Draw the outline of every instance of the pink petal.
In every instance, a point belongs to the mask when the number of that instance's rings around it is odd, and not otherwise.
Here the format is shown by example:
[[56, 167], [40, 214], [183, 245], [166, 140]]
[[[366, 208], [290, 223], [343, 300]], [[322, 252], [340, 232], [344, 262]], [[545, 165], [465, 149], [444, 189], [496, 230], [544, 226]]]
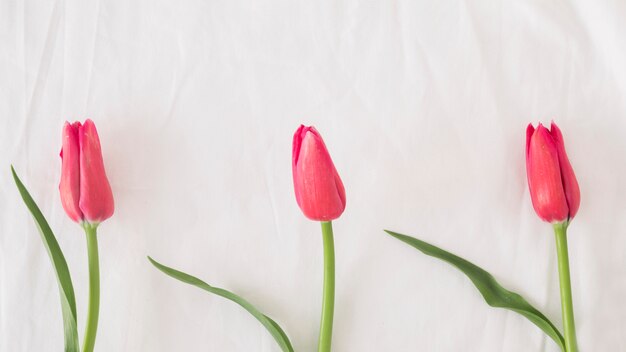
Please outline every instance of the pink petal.
[[527, 165], [527, 173], [531, 197], [534, 208], [539, 217], [548, 222], [561, 222], [567, 220], [569, 211], [562, 184], [561, 177], [558, 152], [555, 144], [548, 130], [540, 124], [531, 136], [528, 148]]
[[62, 135], [62, 147], [60, 155], [62, 159], [62, 163], [61, 178], [59, 188], [62, 206], [69, 217], [76, 222], [80, 222], [83, 218], [83, 214], [79, 207], [80, 189], [80, 173], [79, 162], [80, 156], [78, 132], [81, 125], [79, 121], [71, 124], [67, 121], [64, 125]]
[[93, 223], [98, 223], [111, 217], [114, 211], [114, 202], [112, 192], [105, 171], [98, 134], [93, 122], [88, 118], [79, 130], [80, 162], [80, 207], [86, 220]]
[[561, 132], [557, 125], [552, 121], [551, 128], [551, 135], [555, 143], [558, 154], [562, 181], [563, 186], [569, 209], [569, 219], [572, 219], [577, 213], [580, 203], [580, 191], [578, 183], [572, 167], [569, 161], [565, 150], [563, 137]]

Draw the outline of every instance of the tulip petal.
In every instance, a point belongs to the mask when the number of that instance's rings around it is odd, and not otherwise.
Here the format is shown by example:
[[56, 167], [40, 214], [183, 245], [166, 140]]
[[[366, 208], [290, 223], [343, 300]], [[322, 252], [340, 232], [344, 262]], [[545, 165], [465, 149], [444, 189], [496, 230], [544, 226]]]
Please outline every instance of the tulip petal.
[[302, 140], [307, 131], [311, 129], [302, 125], [301, 124], [294, 134], [292, 149], [292, 165], [294, 168], [298, 161], [300, 155], [300, 151]]
[[333, 170], [334, 174], [335, 184], [337, 191], [338, 196], [342, 204], [343, 204], [342, 211], [342, 213], [345, 208], [346, 200], [345, 189], [342, 181], [333, 165]]
[[536, 212], [544, 221], [551, 222], [559, 222], [567, 220], [569, 211], [562, 183], [558, 152], [554, 140], [547, 129], [540, 123], [532, 135], [528, 146], [527, 167], [527, 173], [530, 192], [533, 205]]
[[79, 205], [80, 193], [80, 168], [79, 166], [80, 154], [78, 133], [81, 126], [80, 121], [73, 124], [66, 122], [63, 128], [62, 139], [62, 149], [60, 155], [62, 159], [62, 163], [61, 178], [59, 188], [62, 205], [66, 213], [73, 221], [78, 222], [82, 221], [83, 215]]
[[300, 193], [301, 187], [298, 187], [299, 179], [297, 179], [297, 172], [296, 174], [298, 160], [300, 156], [300, 152], [303, 135], [307, 133], [302, 132], [307, 128], [301, 124], [294, 134], [292, 148], [292, 166], [293, 178], [295, 190], [295, 194], [297, 203], [300, 204], [301, 202], [301, 198]]
[[568, 205], [569, 211], [569, 219], [572, 219], [577, 213], [580, 203], [580, 189], [575, 175], [566, 153], [562, 133], [556, 124], [552, 121], [550, 133], [555, 143], [559, 158], [559, 162], [563, 187]]
[[535, 129], [532, 124], [533, 123], [530, 123], [527, 128], [526, 135], [526, 158], [528, 162], [528, 160], [529, 150], [531, 138], [535, 131]]
[[92, 223], [98, 223], [109, 218], [114, 213], [114, 202], [112, 192], [105, 171], [98, 134], [94, 123], [88, 118], [83, 125], [79, 128], [80, 164], [80, 200], [79, 204], [86, 220]]

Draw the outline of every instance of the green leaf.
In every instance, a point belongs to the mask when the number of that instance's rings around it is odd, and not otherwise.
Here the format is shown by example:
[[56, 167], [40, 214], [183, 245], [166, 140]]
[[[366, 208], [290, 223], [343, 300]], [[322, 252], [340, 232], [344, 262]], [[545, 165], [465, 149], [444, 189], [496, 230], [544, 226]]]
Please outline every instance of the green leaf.
[[230, 300], [238, 304], [254, 316], [257, 320], [262, 323], [279, 345], [284, 352], [294, 352], [292, 345], [286, 334], [280, 326], [273, 320], [259, 311], [254, 306], [244, 299], [224, 289], [214, 287], [195, 277], [174, 269], [161, 264], [148, 256], [151, 263], [162, 272], [178, 280], [197, 287]]
[[508, 309], [521, 314], [537, 326], [555, 341], [562, 351], [565, 351], [565, 345], [564, 338], [552, 322], [543, 314], [531, 305], [520, 295], [503, 288], [490, 273], [470, 262], [453, 254], [418, 239], [386, 230], [385, 231], [390, 235], [412, 246], [425, 254], [442, 260], [450, 264], [460, 270], [467, 275], [480, 292], [485, 300], [490, 306]]
[[74, 291], [69, 270], [64, 256], [56, 239], [45, 218], [14, 170], [13, 166], [11, 166], [12, 175], [21, 196], [25, 204], [31, 213], [39, 230], [43, 241], [55, 270], [60, 293], [64, 328], [65, 352], [78, 352], [79, 348], [77, 326], [76, 307]]

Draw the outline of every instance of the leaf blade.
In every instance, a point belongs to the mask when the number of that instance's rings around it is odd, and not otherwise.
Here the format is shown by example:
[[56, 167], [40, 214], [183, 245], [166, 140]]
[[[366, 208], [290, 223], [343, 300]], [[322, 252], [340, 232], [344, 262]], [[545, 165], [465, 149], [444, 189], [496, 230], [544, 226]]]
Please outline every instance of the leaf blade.
[[466, 260], [442, 249], [416, 238], [393, 232], [393, 231], [384, 230], [385, 232], [399, 240], [419, 250], [425, 254], [439, 259], [457, 268], [469, 278], [479, 291], [489, 306], [507, 309], [515, 312], [525, 317], [547, 334], [560, 347], [562, 351], [565, 351], [565, 344], [563, 336], [552, 322], [542, 313], [525, 300], [522, 296], [514, 292], [508, 290], [501, 286], [489, 272]]
[[239, 305], [256, 318], [268, 331], [279, 345], [284, 352], [294, 352], [293, 346], [282, 328], [273, 320], [269, 317], [263, 314], [250, 303], [241, 297], [227, 290], [212, 286], [194, 276], [185, 273], [164, 265], [160, 263], [148, 256], [149, 261], [158, 269], [165, 274], [182, 282], [192, 285], [209, 292], [227, 299]]
[[42, 239], [54, 268], [60, 293], [64, 329], [65, 352], [78, 352], [79, 350], [75, 296], [70, 273], [62, 251], [48, 223], [30, 194], [17, 175], [12, 165], [11, 168], [12, 175], [19, 192], [24, 202], [34, 219]]

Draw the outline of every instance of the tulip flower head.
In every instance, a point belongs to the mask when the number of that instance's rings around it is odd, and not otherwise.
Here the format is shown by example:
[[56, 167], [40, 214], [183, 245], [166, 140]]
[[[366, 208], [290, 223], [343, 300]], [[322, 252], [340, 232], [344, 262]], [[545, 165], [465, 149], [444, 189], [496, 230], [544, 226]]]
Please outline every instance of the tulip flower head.
[[536, 129], [530, 123], [527, 128], [526, 155], [527, 178], [533, 206], [539, 217], [546, 222], [555, 223], [569, 222], [577, 213], [580, 203], [580, 190], [574, 172], [566, 154], [562, 133], [556, 124], [552, 123], [549, 131], [540, 123]]
[[301, 125], [294, 134], [293, 141], [293, 150], [292, 165], [294, 186], [297, 203], [306, 217], [312, 220], [321, 221], [330, 221], [336, 219], [343, 213], [346, 204], [345, 189], [322, 138], [316, 129], [312, 126], [308, 127]]
[[114, 202], [112, 192], [105, 172], [100, 143], [95, 124], [88, 118], [83, 125], [79, 122], [70, 123], [66, 122], [63, 129], [62, 138], [62, 149], [60, 155], [62, 159], [62, 166], [61, 179], [59, 187], [62, 205], [67, 214], [72, 220], [81, 224], [85, 222], [92, 224], [97, 224], [111, 217], [114, 211]]

